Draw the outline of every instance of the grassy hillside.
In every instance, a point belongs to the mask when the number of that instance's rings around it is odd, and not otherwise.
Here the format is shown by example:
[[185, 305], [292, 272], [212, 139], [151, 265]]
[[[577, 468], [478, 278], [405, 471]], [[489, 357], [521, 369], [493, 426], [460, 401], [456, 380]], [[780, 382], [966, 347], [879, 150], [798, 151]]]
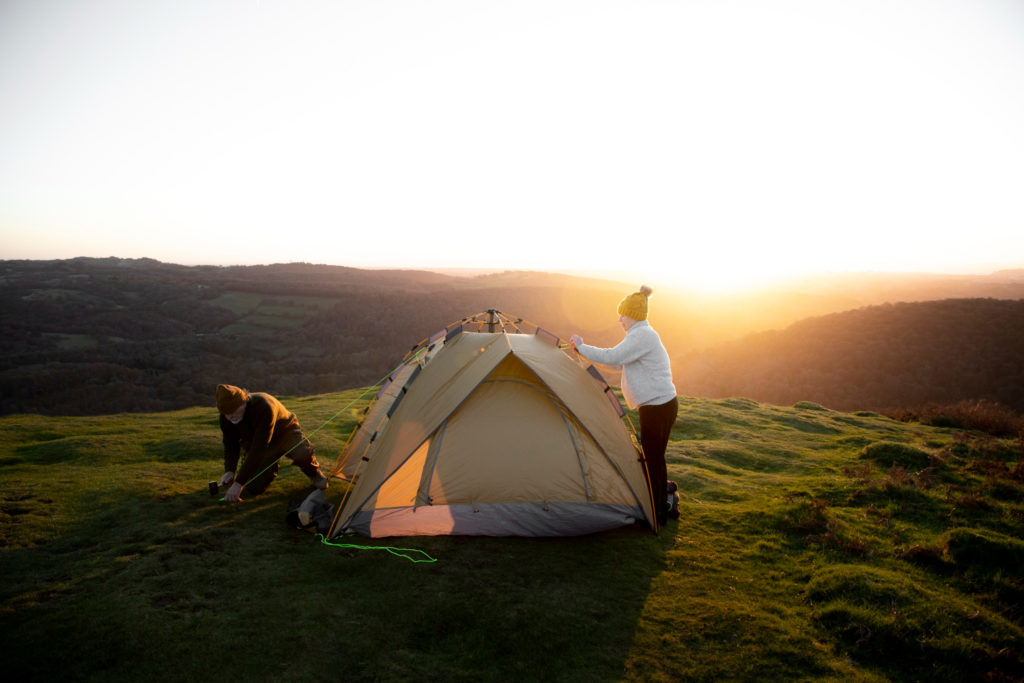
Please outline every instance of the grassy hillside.
[[[394, 546], [424, 550], [437, 562], [414, 563], [379, 550], [330, 547], [283, 524], [287, 502], [308, 492], [303, 476], [289, 466], [267, 494], [233, 507], [210, 499], [205, 483], [221, 473], [218, 432], [212, 409], [76, 418], [0, 417], [0, 625], [5, 670], [11, 680], [405, 680], [418, 677], [436, 680], [970, 680], [1024, 677], [1024, 575], [1024, 469], [1019, 442], [893, 421], [871, 413], [834, 413], [809, 402], [781, 408], [742, 399], [684, 399], [669, 450], [670, 475], [683, 491], [682, 516], [657, 535], [638, 529], [566, 539], [415, 538], [352, 542], [372, 548]], [[311, 437], [322, 459], [333, 460], [354, 422], [359, 391], [288, 400], [309, 431], [342, 412]]]

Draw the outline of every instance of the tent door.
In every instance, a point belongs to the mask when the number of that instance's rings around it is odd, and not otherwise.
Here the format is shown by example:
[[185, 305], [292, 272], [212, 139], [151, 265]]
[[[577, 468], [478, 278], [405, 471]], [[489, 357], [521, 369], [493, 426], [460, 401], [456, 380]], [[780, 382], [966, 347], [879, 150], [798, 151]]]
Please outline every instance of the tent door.
[[430, 444], [422, 470], [422, 475], [418, 489], [414, 507], [418, 507], [432, 504], [429, 490], [436, 464], [444, 440], [444, 436], [448, 423], [447, 418], [429, 440]]

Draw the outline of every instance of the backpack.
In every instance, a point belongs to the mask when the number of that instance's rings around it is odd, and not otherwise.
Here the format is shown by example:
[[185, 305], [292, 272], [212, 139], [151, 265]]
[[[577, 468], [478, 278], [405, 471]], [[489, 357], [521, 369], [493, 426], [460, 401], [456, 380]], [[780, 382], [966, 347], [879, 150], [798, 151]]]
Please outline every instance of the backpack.
[[289, 502], [286, 518], [286, 523], [293, 528], [317, 533], [326, 534], [329, 530], [333, 520], [334, 505], [327, 502], [322, 489], [316, 489], [302, 501], [293, 500]]

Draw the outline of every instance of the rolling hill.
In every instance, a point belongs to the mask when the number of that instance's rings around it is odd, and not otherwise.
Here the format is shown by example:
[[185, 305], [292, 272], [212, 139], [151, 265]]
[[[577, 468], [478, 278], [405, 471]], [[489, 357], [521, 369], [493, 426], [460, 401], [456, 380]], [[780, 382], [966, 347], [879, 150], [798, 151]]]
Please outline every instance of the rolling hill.
[[[453, 321], [490, 307], [521, 316], [563, 337], [580, 332], [590, 344], [613, 345], [621, 336], [614, 312], [617, 301], [637, 284], [549, 273], [511, 271], [463, 277], [425, 271], [369, 270], [310, 264], [251, 266], [190, 266], [114, 258], [0, 262], [0, 413], [85, 414], [165, 410], [212, 403], [212, 387], [224, 381], [282, 395], [307, 395], [371, 384], [385, 375], [412, 345]], [[759, 361], [773, 371], [734, 373], [729, 364], [758, 358], [758, 346], [767, 340], [819, 333], [821, 324], [798, 321], [894, 300], [890, 297], [998, 297], [1005, 301], [1024, 298], [1022, 271], [1008, 271], [987, 276], [847, 276], [790, 283], [784, 288], [757, 293], [711, 296], [657, 287], [650, 316], [674, 358], [677, 384], [683, 394], [714, 396], [726, 391], [766, 401], [814, 399], [834, 407], [876, 407], [906, 400], [943, 400], [952, 395], [942, 374], [949, 369], [934, 340], [919, 335], [899, 338], [889, 349], [884, 336], [875, 336], [841, 358], [846, 376], [869, 376], [877, 364], [865, 349], [897, 355], [901, 373], [911, 377], [917, 393], [881, 395], [884, 382], [833, 381], [832, 394], [814, 382], [832, 382], [827, 366], [837, 367], [833, 342], [813, 346], [815, 357], [795, 372], [762, 354]], [[972, 354], [978, 379], [1009, 385], [1018, 374], [996, 372], [995, 367], [1018, 367], [1013, 348], [994, 342], [1003, 336], [1002, 325], [990, 325], [978, 323], [947, 325], [941, 331], [950, 351]], [[856, 337], [858, 321], [851, 317], [832, 320], [834, 338]], [[983, 387], [986, 396], [1017, 402], [1011, 389], [993, 385]], [[910, 320], [925, 314], [901, 304], [892, 314]], [[795, 326], [746, 343], [744, 336]], [[989, 306], [978, 300], [958, 308]], [[854, 357], [863, 367], [848, 364]]]
[[865, 409], [882, 410], [898, 407], [981, 399], [1024, 410], [1024, 300], [950, 299], [940, 301], [879, 305], [802, 320], [780, 331], [763, 332], [682, 358], [676, 363], [677, 381], [683, 394], [713, 397], [747, 396], [757, 400], [784, 405], [807, 399], [839, 410]]

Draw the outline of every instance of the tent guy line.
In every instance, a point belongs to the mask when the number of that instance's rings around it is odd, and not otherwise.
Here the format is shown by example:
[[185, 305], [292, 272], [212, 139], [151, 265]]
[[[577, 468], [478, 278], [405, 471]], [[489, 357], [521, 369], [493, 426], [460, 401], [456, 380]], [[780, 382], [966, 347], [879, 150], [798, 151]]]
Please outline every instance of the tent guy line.
[[[343, 549], [368, 550], [383, 550], [395, 556], [406, 559], [413, 563], [434, 563], [438, 560], [422, 550], [413, 548], [400, 548], [388, 546], [373, 546], [333, 542], [329, 540], [322, 534], [317, 534], [323, 545]], [[413, 555], [418, 555], [423, 557], [417, 557]]]

